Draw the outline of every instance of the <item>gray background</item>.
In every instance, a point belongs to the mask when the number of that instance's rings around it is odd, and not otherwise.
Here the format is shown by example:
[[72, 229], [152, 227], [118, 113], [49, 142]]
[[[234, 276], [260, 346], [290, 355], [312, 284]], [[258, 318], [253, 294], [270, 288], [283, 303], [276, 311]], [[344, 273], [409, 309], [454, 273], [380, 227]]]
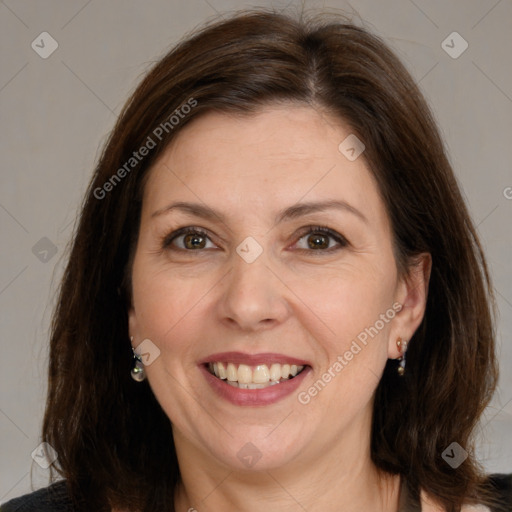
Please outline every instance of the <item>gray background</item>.
[[[46, 388], [47, 345], [49, 320], [74, 219], [101, 146], [125, 100], [149, 66], [186, 33], [208, 19], [239, 8], [258, 5], [297, 9], [299, 2], [262, 2], [255, 4], [225, 0], [148, 1], [50, 0], [5, 0], [0, 2], [0, 86], [1, 152], [0, 226], [1, 240], [0, 271], [1, 356], [0, 363], [0, 503], [31, 490], [31, 474], [35, 488], [46, 485], [48, 472], [32, 462], [31, 454], [38, 445]], [[370, 29], [384, 37], [403, 59], [433, 107], [489, 259], [501, 314], [498, 331], [501, 371], [500, 390], [483, 418], [478, 447], [481, 461], [488, 471], [512, 471], [512, 287], [510, 219], [512, 212], [512, 65], [512, 0], [386, 0], [355, 0], [351, 3], [334, 0], [330, 2], [305, 2], [305, 6], [343, 10], [362, 18]], [[45, 30], [58, 42], [58, 49], [45, 60], [30, 45]], [[458, 58], [451, 58], [441, 44], [455, 30], [470, 44]], [[460, 41], [447, 39], [452, 52], [461, 49]], [[46, 39], [44, 52], [51, 47]]]

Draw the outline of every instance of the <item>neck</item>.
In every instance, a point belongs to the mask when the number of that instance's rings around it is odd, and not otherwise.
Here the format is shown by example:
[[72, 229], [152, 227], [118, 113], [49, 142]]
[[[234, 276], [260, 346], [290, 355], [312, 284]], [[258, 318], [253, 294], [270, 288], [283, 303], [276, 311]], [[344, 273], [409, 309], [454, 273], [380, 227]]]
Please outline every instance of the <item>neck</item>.
[[370, 438], [361, 439], [360, 431], [348, 429], [335, 445], [329, 445], [323, 453], [313, 449], [295, 459], [293, 463], [283, 467], [260, 470], [240, 470], [228, 467], [201, 452], [176, 431], [174, 437], [180, 466], [181, 478], [175, 497], [175, 512], [211, 512], [221, 510], [228, 512], [240, 511], [249, 512], [296, 512], [300, 510], [321, 510], [325, 512], [354, 512], [365, 510], [376, 512], [397, 512], [400, 492], [400, 477], [387, 474], [378, 470], [370, 458]]
[[353, 479], [338, 479], [335, 485], [328, 485], [326, 480], [316, 481], [317, 489], [311, 485], [312, 480], [305, 478], [291, 482], [284, 476], [272, 470], [249, 476], [227, 471], [218, 475], [217, 479], [196, 475], [194, 481], [183, 480], [176, 493], [175, 506], [176, 512], [211, 512], [221, 510], [228, 512], [242, 511], [247, 512], [296, 512], [300, 510], [321, 510], [325, 512], [358, 512], [362, 510], [370, 510], [376, 512], [396, 512], [398, 508], [400, 479], [396, 476], [375, 475], [371, 478], [355, 474]]

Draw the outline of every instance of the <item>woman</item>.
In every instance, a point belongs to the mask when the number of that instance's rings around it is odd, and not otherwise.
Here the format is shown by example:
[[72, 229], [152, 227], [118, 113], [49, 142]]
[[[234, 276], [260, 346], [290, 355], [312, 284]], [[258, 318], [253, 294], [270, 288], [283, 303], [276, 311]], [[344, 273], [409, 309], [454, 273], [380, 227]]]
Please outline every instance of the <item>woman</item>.
[[213, 24], [179, 44], [152, 69], [127, 103], [101, 157], [86, 198], [63, 281], [52, 329], [49, 392], [42, 437], [59, 457], [53, 465], [65, 481], [5, 505], [2, 510], [209, 511], [230, 510], [313, 511], [512, 510], [511, 475], [482, 475], [472, 448], [472, 432], [495, 387], [497, 377], [489, 277], [482, 250], [428, 107], [407, 71], [381, 40], [360, 28], [337, 20], [314, 23], [266, 12], [250, 12]]

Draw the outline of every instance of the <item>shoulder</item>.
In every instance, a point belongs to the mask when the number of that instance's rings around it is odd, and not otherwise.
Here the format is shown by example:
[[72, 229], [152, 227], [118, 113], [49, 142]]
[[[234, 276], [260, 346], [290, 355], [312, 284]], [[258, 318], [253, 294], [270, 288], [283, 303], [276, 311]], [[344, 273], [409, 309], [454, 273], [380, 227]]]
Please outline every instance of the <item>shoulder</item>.
[[47, 487], [11, 500], [0, 507], [0, 512], [74, 512], [74, 508], [72, 504], [65, 481], [62, 480]]
[[[502, 508], [496, 510], [496, 512], [512, 512], [512, 473], [510, 474], [492, 474], [488, 476], [487, 482], [492, 493], [502, 505]], [[494, 508], [491, 512], [495, 512]]]
[[[512, 474], [492, 474], [487, 477], [487, 482], [490, 491], [493, 496], [500, 505], [495, 508], [490, 508], [482, 505], [468, 504], [462, 507], [461, 512], [512, 512]], [[421, 512], [444, 512], [444, 509], [437, 504], [432, 500], [422, 490], [421, 497]]]

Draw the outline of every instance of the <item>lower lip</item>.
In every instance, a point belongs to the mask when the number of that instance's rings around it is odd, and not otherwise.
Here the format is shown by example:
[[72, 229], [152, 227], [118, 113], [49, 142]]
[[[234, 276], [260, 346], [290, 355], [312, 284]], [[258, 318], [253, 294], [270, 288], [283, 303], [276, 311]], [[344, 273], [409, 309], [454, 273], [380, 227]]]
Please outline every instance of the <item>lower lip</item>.
[[261, 389], [243, 389], [229, 385], [226, 381], [219, 378], [210, 373], [204, 364], [200, 367], [207, 381], [218, 395], [228, 401], [235, 405], [244, 406], [261, 406], [273, 404], [281, 400], [292, 393], [297, 389], [311, 369], [308, 365], [303, 371], [293, 378]]

